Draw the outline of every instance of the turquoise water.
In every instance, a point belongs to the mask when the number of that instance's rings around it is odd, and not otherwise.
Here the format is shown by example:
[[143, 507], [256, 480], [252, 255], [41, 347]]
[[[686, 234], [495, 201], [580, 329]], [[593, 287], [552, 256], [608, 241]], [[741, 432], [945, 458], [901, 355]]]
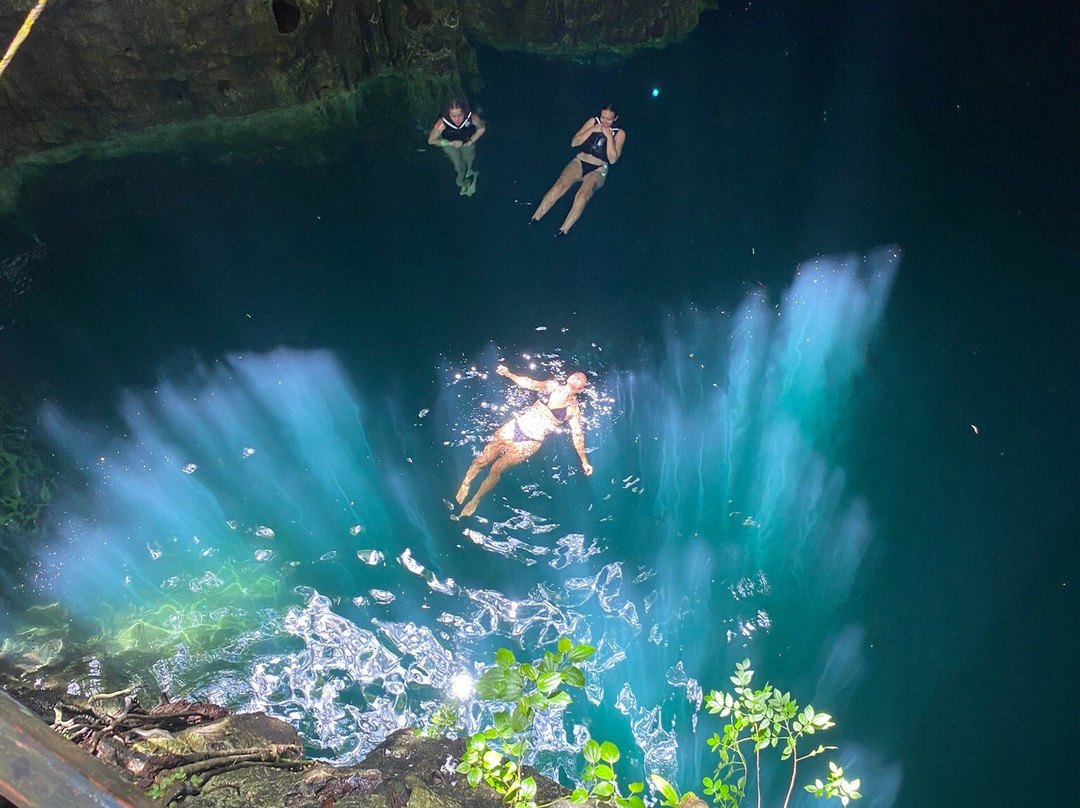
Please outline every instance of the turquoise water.
[[[531, 653], [565, 633], [597, 646], [589, 688], [562, 724], [541, 727], [547, 768], [563, 768], [585, 732], [614, 739], [629, 753], [625, 774], [659, 771], [689, 789], [706, 769], [700, 691], [724, 686], [736, 660], [837, 717], [838, 760], [863, 779], [864, 805], [1040, 804], [1066, 795], [1068, 751], [1041, 739], [1065, 735], [1078, 711], [1065, 692], [1078, 660], [1070, 629], [1076, 619], [1075, 380], [1073, 196], [1063, 168], [1076, 167], [1049, 45], [1001, 59], [997, 28], [961, 16], [889, 19], [840, 5], [825, 19], [763, 11], [709, 14], [689, 41], [612, 67], [573, 66], [480, 51], [485, 88], [475, 97], [492, 129], [480, 145], [478, 194], [460, 199], [447, 162], [417, 146], [344, 144], [330, 165], [226, 164], [197, 155], [134, 158], [112, 166], [73, 164], [32, 188], [21, 218], [4, 223], [10, 285], [0, 338], [4, 389], [33, 413], [37, 434], [64, 467], [58, 499], [26, 565], [5, 564], [5, 636], [35, 625], [82, 657], [80, 688], [136, 675], [171, 692], [279, 714], [299, 726], [313, 755], [355, 761], [391, 727], [429, 714], [459, 671], [474, 675], [502, 644]], [[524, 399], [491, 372], [498, 360], [541, 377], [583, 368], [592, 380], [585, 414], [595, 475], [584, 478], [567, 439], [555, 435], [529, 464], [511, 470], [471, 520], [457, 519], [450, 500], [475, 448]], [[628, 147], [568, 240], [551, 238], [567, 202], [535, 229], [524, 222], [567, 158], [569, 134], [608, 96], [620, 100]], [[1033, 692], [1062, 700], [1049, 713], [1016, 722], [1016, 696]], [[969, 74], [947, 34], [963, 21], [976, 73]], [[1039, 775], [1008, 766], [1019, 747]]]

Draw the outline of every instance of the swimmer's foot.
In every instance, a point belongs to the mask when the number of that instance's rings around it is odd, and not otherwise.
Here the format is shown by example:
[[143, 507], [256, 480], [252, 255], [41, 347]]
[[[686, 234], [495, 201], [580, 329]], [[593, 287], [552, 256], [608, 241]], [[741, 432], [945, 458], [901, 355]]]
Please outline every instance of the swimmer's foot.
[[533, 226], [539, 223], [539, 219], [534, 218], [530, 218], [528, 221], [528, 226]]
[[561, 229], [556, 230], [554, 235], [557, 239], [566, 237], [568, 234], [568, 232], [563, 230]]
[[473, 172], [468, 174], [466, 184], [462, 189], [462, 193], [467, 196], [471, 196], [475, 193], [477, 185], [478, 172]]
[[468, 494], [470, 486], [470, 482], [463, 482], [459, 488], [455, 496], [455, 501], [459, 504], [463, 503]]
[[476, 499], [474, 499], [469, 502], [462, 508], [461, 515], [467, 517], [472, 515], [475, 511], [478, 503]]

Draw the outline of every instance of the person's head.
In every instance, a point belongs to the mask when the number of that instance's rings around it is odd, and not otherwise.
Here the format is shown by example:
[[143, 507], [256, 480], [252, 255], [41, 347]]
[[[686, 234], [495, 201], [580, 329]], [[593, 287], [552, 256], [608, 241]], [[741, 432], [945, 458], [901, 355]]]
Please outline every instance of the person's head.
[[585, 374], [581, 372], [576, 372], [567, 377], [566, 384], [574, 394], [578, 393], [584, 389], [588, 384], [588, 380]]
[[610, 102], [601, 108], [599, 116], [598, 116], [602, 124], [611, 127], [618, 118], [618, 112], [615, 104]]
[[456, 126], [460, 126], [470, 114], [470, 110], [468, 102], [462, 99], [452, 99], [445, 107], [442, 116], [448, 120]]

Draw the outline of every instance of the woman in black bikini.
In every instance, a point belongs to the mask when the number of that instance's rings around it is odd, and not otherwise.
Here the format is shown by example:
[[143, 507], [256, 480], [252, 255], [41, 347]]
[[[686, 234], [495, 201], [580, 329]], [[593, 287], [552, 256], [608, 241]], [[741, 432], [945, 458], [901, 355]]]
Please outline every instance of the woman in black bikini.
[[580, 408], [576, 397], [587, 385], [587, 377], [581, 372], [572, 373], [563, 384], [553, 380], [541, 381], [511, 373], [505, 365], [498, 365], [495, 373], [508, 378], [520, 387], [539, 393], [539, 399], [523, 412], [501, 426], [469, 468], [456, 495], [456, 502], [464, 503], [474, 479], [484, 467], [491, 465], [489, 473], [471, 500], [462, 508], [461, 516], [470, 516], [475, 510], [480, 499], [496, 485], [503, 471], [526, 460], [540, 448], [547, 435], [568, 424], [574, 447], [580, 459], [585, 476], [592, 475], [593, 469], [586, 456]]
[[586, 121], [572, 139], [571, 146], [580, 150], [564, 169], [555, 183], [545, 196], [530, 220], [530, 224], [536, 224], [572, 185], [580, 180], [581, 186], [575, 195], [572, 206], [560, 228], [555, 233], [556, 237], [564, 237], [577, 221], [594, 192], [604, 184], [610, 166], [620, 158], [626, 135], [622, 129], [615, 126], [618, 116], [614, 104], [608, 103], [600, 112], [599, 116]]

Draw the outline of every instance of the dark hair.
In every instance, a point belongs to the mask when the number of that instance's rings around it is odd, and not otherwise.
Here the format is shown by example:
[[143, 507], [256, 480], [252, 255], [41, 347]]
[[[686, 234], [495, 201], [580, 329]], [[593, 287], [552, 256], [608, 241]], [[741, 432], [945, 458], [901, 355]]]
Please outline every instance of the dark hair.
[[453, 110], [462, 110], [466, 117], [472, 112], [468, 103], [465, 99], [456, 98], [449, 101], [444, 107], [441, 113], [442, 117], [449, 119], [449, 113]]
[[600, 109], [601, 112], [606, 111], [611, 111], [615, 116], [617, 118], [619, 114], [616, 105], [612, 102], [608, 102], [607, 104], [603, 105]]

